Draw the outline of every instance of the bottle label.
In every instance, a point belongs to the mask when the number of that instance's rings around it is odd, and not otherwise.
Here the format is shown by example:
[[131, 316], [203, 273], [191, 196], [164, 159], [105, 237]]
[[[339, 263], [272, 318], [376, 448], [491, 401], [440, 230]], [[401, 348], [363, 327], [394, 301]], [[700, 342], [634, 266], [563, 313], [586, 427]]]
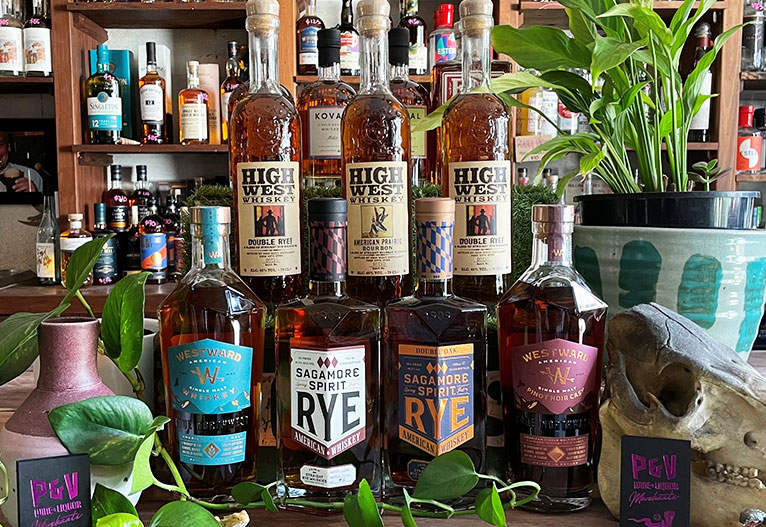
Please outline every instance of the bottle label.
[[50, 29], [39, 27], [31, 27], [23, 29], [24, 44], [25, 70], [28, 72], [41, 72], [47, 74], [51, 73], [51, 56]]
[[203, 140], [208, 139], [208, 126], [207, 105], [203, 103], [183, 103], [181, 107], [180, 123], [182, 136], [184, 139]]
[[78, 248], [92, 240], [92, 237], [88, 236], [88, 237], [71, 238], [62, 236], [60, 240], [60, 250], [65, 253], [74, 253]]
[[324, 488], [333, 488], [346, 487], [354, 484], [356, 480], [356, 467], [351, 464], [346, 464], [332, 467], [322, 467], [306, 465], [302, 466], [300, 470], [300, 479], [303, 484], [315, 487]]
[[750, 171], [757, 170], [761, 167], [761, 162], [760, 158], [761, 154], [763, 137], [759, 135], [741, 136], [737, 138], [736, 170], [741, 171]]
[[409, 478], [415, 481], [419, 480], [419, 478], [423, 471], [426, 467], [428, 465], [429, 461], [413, 459], [407, 463], [407, 474]]
[[346, 240], [347, 222], [343, 221], [313, 221], [309, 223], [310, 235], [310, 254], [309, 258], [310, 266], [310, 279], [322, 281], [342, 281], [346, 279], [346, 267], [345, 262], [347, 245]]
[[442, 280], [451, 279], [453, 275], [452, 263], [453, 235], [454, 222], [440, 221], [418, 221], [416, 230], [417, 234], [417, 270], [419, 279], [436, 280]]
[[[426, 147], [426, 131], [417, 132], [413, 131], [411, 133], [411, 158], [423, 159], [427, 156]], [[410, 117], [411, 127], [414, 127], [415, 123], [425, 118], [427, 114], [427, 108], [424, 106], [409, 106], [407, 109]]]
[[99, 284], [105, 284], [112, 283], [117, 276], [117, 240], [113, 237], [106, 242], [93, 268], [93, 275], [94, 283]]
[[0, 71], [10, 71], [16, 73], [23, 72], [22, 47], [22, 29], [14, 27], [0, 25]]
[[143, 122], [152, 123], [162, 123], [164, 119], [164, 101], [165, 99], [164, 92], [161, 86], [156, 84], [145, 84], [140, 89], [140, 98], [141, 118]]
[[54, 243], [36, 243], [36, 258], [37, 278], [55, 278], [55, 247]]
[[341, 120], [344, 109], [344, 106], [316, 106], [308, 109], [309, 157], [313, 159], [341, 159]]
[[433, 37], [432, 56], [432, 65], [437, 63], [451, 60], [456, 57], [457, 49], [457, 44], [453, 31], [448, 33], [444, 33], [438, 34]]
[[[441, 73], [441, 101], [438, 101], [442, 104], [448, 101], [452, 97], [458, 94], [462, 86], [462, 73], [459, 69], [456, 71], [446, 71]], [[505, 73], [501, 70], [493, 70], [491, 73], [491, 78], [498, 78]]]
[[558, 101], [558, 126], [564, 133], [573, 134], [577, 132], [579, 114], [571, 111], [560, 101]]
[[555, 126], [551, 123], [556, 123], [558, 118], [558, 97], [556, 93], [550, 90], [542, 90], [537, 101], [533, 106], [539, 108], [548, 119], [543, 118], [540, 114], [533, 112], [540, 124], [537, 133], [541, 135], [554, 137], [558, 134]]
[[140, 235], [141, 269], [149, 271], [161, 271], [167, 269], [167, 239], [165, 233], [146, 233]]
[[179, 430], [178, 434], [179, 456], [181, 461], [188, 464], [209, 466], [228, 465], [245, 461], [247, 433], [243, 432], [233, 434], [206, 436], [187, 434]]
[[567, 437], [552, 437], [532, 435], [521, 433], [520, 438], [521, 462], [528, 465], [548, 467], [571, 467], [587, 464], [589, 457], [589, 434]]
[[399, 438], [434, 457], [450, 451], [474, 438], [474, 348], [472, 343], [463, 344], [440, 346], [414, 345], [400, 345], [398, 351], [399, 373]]
[[341, 69], [346, 70], [359, 70], [360, 66], [359, 59], [359, 37], [355, 32], [341, 32], [340, 65]]
[[508, 255], [511, 254], [511, 208], [512, 178], [510, 161], [461, 162], [449, 164], [449, 197], [456, 199], [454, 242], [454, 275], [482, 275], [503, 274], [511, 272], [511, 260]]
[[231, 97], [233, 92], [225, 92], [221, 94], [221, 105], [222, 103], [221, 110], [222, 118], [223, 122], [228, 123], [230, 117], [228, 108]]
[[118, 201], [124, 200], [125, 205], [110, 206], [106, 208], [107, 210], [107, 224], [110, 229], [126, 229], [128, 226], [129, 208], [127, 204], [127, 198], [123, 196], [115, 196], [114, 199]]
[[121, 98], [112, 96], [103, 91], [98, 93], [96, 97], [88, 97], [86, 101], [89, 127], [92, 130], [103, 130], [118, 131], [122, 130], [122, 107]]
[[315, 27], [306, 27], [300, 31], [299, 40], [299, 65], [312, 65], [316, 66], [318, 63], [318, 38], [317, 34], [319, 28]]
[[409, 50], [409, 68], [411, 72], [413, 70], [418, 71], [425, 71], [428, 67], [428, 53], [426, 44], [424, 43], [410, 45]]
[[348, 273], [352, 276], [387, 276], [408, 274], [410, 261], [408, 188], [407, 184], [408, 172], [407, 162], [402, 161], [380, 162], [346, 163], [344, 190], [348, 205]]
[[[690, 127], [691, 130], [707, 130], [709, 127], [710, 105], [710, 98], [703, 103], [698, 112], [692, 117]], [[704, 78], [701, 90], [699, 95], [710, 95], [712, 88], [712, 72], [708, 71]]]
[[298, 162], [256, 162], [238, 164], [236, 185], [239, 253], [239, 274], [243, 276], [279, 276], [299, 274], [301, 270], [300, 182]]
[[364, 345], [340, 348], [324, 349], [311, 349], [300, 347], [291, 347], [290, 353], [291, 395], [290, 418], [292, 439], [309, 450], [328, 460], [364, 441], [366, 437], [366, 370]]

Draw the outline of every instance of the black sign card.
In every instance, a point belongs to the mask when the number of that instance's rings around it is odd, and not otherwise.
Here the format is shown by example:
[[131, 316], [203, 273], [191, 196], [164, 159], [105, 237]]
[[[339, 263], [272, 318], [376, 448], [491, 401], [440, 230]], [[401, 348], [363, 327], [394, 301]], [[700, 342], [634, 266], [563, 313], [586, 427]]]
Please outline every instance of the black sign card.
[[17, 476], [19, 527], [91, 527], [91, 505], [90, 466], [88, 454], [78, 454], [56, 457], [21, 460], [17, 461]]
[[621, 468], [620, 517], [620, 527], [690, 527], [690, 509], [691, 447], [689, 441], [628, 436], [622, 436]]

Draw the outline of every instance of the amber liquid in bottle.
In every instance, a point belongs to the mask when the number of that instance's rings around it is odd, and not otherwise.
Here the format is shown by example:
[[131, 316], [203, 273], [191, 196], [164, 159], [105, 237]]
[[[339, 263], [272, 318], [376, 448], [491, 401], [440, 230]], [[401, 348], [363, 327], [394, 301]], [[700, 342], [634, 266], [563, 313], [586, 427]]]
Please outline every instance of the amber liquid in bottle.
[[154, 42], [146, 42], [146, 49], [147, 57], [146, 74], [139, 79], [140, 107], [140, 112], [142, 124], [142, 131], [141, 142], [145, 144], [162, 144], [167, 142], [165, 116], [166, 118], [166, 80], [159, 75], [156, 57], [156, 46]]
[[199, 88], [199, 79], [198, 74], [199, 62], [190, 60], [187, 64], [187, 88], [179, 92], [178, 98], [179, 116], [179, 142], [183, 145], [209, 144], [208, 113], [209, 96], [206, 91]]

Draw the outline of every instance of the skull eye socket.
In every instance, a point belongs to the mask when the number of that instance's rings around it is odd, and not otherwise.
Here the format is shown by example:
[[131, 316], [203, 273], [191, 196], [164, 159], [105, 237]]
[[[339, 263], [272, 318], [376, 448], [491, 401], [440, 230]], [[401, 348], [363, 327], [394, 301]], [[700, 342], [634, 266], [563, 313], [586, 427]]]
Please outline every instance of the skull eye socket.
[[659, 377], [659, 388], [656, 393], [659, 401], [664, 405], [668, 412], [678, 417], [684, 416], [696, 401], [697, 393], [697, 384], [694, 374], [685, 366], [678, 363], [674, 363], [664, 368]]
[[758, 441], [754, 432], [750, 431], [745, 434], [744, 439], [744, 444], [749, 448], [754, 448], [758, 445]]

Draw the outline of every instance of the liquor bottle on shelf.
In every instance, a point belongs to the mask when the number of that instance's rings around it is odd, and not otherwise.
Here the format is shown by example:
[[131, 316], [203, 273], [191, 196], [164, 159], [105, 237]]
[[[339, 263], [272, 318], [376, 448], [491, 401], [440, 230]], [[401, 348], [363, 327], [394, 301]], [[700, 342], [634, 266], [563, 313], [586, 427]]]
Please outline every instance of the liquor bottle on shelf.
[[230, 117], [229, 106], [229, 102], [233, 93], [244, 83], [239, 76], [239, 64], [237, 59], [238, 45], [236, 41], [230, 41], [228, 44], [228, 57], [226, 65], [227, 76], [222, 83], [220, 90], [222, 121], [221, 119], [222, 129], [222, 142], [227, 144], [229, 135], [229, 121]]
[[175, 269], [174, 274], [171, 278], [175, 281], [178, 281], [183, 278], [185, 269], [184, 262], [187, 248], [184, 239], [185, 232], [184, 225], [188, 224], [190, 216], [189, 208], [182, 206], [179, 209], [179, 228], [178, 233], [175, 239], [175, 245], [174, 249], [175, 255]]
[[282, 94], [278, 75], [277, 42], [280, 23], [278, 0], [249, 0], [247, 4], [248, 27], [258, 27], [258, 31], [249, 31], [251, 79], [249, 94], [237, 104], [231, 116], [231, 131], [229, 153], [230, 176], [234, 190], [237, 268], [239, 274], [252, 290], [271, 308], [297, 296], [301, 290], [301, 213], [300, 158], [301, 152], [300, 117], [292, 102]]
[[149, 201], [149, 215], [143, 218], [139, 222], [141, 270], [151, 272], [147, 283], [160, 284], [167, 282], [168, 276], [168, 258], [167, 237], [164, 228], [162, 218], [158, 215], [156, 198], [152, 196]]
[[59, 251], [58, 226], [55, 220], [54, 203], [53, 195], [44, 192], [43, 201], [43, 213], [38, 228], [36, 236], [36, 266], [38, 282], [39, 285], [55, 285], [59, 283], [60, 276], [59, 257]]
[[318, 60], [318, 53], [317, 32], [324, 28], [324, 23], [316, 14], [316, 0], [308, 0], [305, 14], [299, 18], [296, 24], [296, 46], [298, 58], [297, 71], [298, 75], [308, 75], [317, 74]]
[[317, 81], [304, 87], [298, 100], [298, 105], [303, 131], [303, 144], [302, 175], [304, 188], [315, 186], [326, 187], [339, 187], [341, 183], [341, 118], [344, 110], [356, 93], [353, 88], [340, 80], [340, 31], [336, 29], [323, 29], [318, 32], [319, 62], [319, 75]]
[[85, 110], [87, 120], [85, 140], [89, 144], [119, 144], [123, 127], [122, 116], [122, 104], [120, 82], [109, 70], [109, 55], [107, 46], [100, 44], [97, 48], [97, 61], [96, 72], [87, 79], [84, 86]]
[[429, 54], [429, 68], [433, 68], [437, 63], [454, 59], [456, 57], [457, 45], [453, 29], [454, 5], [450, 4], [441, 4], [434, 14], [434, 30], [430, 33], [428, 46]]
[[[94, 284], [103, 285], [111, 284], [117, 282], [119, 276], [118, 271], [117, 248], [118, 243], [116, 237], [111, 237], [105, 244], [93, 268], [93, 280]], [[94, 229], [92, 233], [94, 239], [107, 237], [115, 232], [107, 228], [106, 218], [107, 216], [107, 209], [105, 203], [94, 203]]]
[[[60, 255], [59, 259], [61, 268], [60, 274], [62, 283], [65, 283], [67, 268], [72, 255], [77, 248], [92, 240], [92, 235], [83, 228], [83, 213], [73, 213], [68, 215], [69, 229], [62, 233], [60, 237]], [[93, 274], [91, 272], [83, 284], [87, 286], [92, 284]]]
[[208, 101], [209, 97], [206, 91], [199, 88], [199, 61], [187, 61], [187, 88], [179, 92], [178, 100], [180, 120], [179, 127], [179, 141], [182, 145], [199, 144], [208, 144], [209, 140], [208, 125]]
[[354, 18], [352, 0], [343, 0], [340, 21], [338, 28], [341, 33], [341, 44], [340, 57], [341, 75], [347, 75], [351, 76], [360, 75], [360, 38], [359, 33], [354, 26]]
[[129, 227], [128, 223], [129, 217], [129, 200], [122, 188], [121, 165], [110, 165], [110, 182], [109, 189], [104, 192], [102, 199], [106, 206], [106, 223], [109, 229], [115, 232], [120, 232], [124, 231]]
[[409, 48], [409, 74], [414, 75], [425, 75], [428, 71], [427, 27], [425, 21], [418, 14], [418, 0], [401, 0], [401, 9], [402, 17], [398, 26], [408, 30]]
[[165, 93], [166, 85], [165, 79], [159, 75], [157, 63], [155, 42], [146, 42], [146, 74], [139, 79], [140, 113], [142, 124], [142, 131], [141, 142], [145, 144], [162, 144], [167, 142], [165, 119], [166, 111], [166, 97]]
[[47, 0], [32, 0], [32, 12], [25, 22], [23, 31], [24, 47], [24, 68], [27, 76], [50, 76], [52, 71], [51, 48], [51, 31]]
[[761, 165], [761, 155], [763, 139], [762, 135], [753, 126], [754, 107], [751, 105], [739, 106], [738, 123], [737, 151], [736, 156], [736, 171], [739, 173], [758, 173]]
[[[689, 141], [700, 142], [705, 142], [710, 140], [709, 134], [710, 122], [710, 100], [708, 99], [703, 103], [698, 112], [692, 117], [690, 126], [689, 137]], [[710, 24], [706, 22], [702, 22], [697, 24], [694, 30], [694, 36], [696, 41], [694, 62], [692, 68], [696, 67], [699, 62], [706, 53], [712, 49], [712, 36]], [[712, 70], [708, 70], [704, 78], [700, 94], [700, 96], [708, 96], [712, 93], [713, 74]]]
[[16, 16], [13, 0], [0, 0], [0, 40], [3, 44], [0, 50], [0, 76], [20, 76], [24, 74], [23, 48], [23, 26], [20, 20]]
[[142, 271], [142, 267], [140, 235], [140, 224], [139, 209], [137, 205], [130, 206], [131, 227], [124, 235], [120, 243], [121, 249], [124, 242], [124, 247], [125, 263], [122, 270], [122, 275], [125, 276], [138, 273]]
[[[287, 485], [287, 496], [324, 501], [336, 501], [357, 487], [362, 478], [366, 478], [376, 496], [380, 492], [381, 472], [380, 458], [379, 343], [379, 308], [347, 296], [345, 290], [346, 266], [346, 201], [338, 198], [314, 198], [307, 201], [310, 236], [309, 295], [278, 307], [275, 318], [277, 355], [277, 411], [280, 479]], [[309, 379], [322, 378], [344, 371], [343, 382], [318, 383]], [[334, 412], [320, 411], [325, 402], [338, 399]]]
[[180, 218], [178, 214], [178, 209], [176, 195], [173, 188], [166, 198], [166, 206], [161, 217], [163, 222], [164, 229], [167, 236], [168, 272], [171, 277], [176, 275], [176, 254], [175, 256], [176, 241], [180, 225]]
[[[412, 289], [410, 265], [412, 226], [410, 215], [412, 178], [409, 169], [411, 144], [409, 116], [405, 107], [389, 90], [387, 33], [390, 25], [388, 0], [361, 0], [358, 5], [361, 51], [361, 76], [360, 91], [347, 107], [342, 118], [343, 172], [343, 195], [348, 201], [348, 290], [350, 296], [381, 305], [408, 295]], [[383, 194], [388, 198], [384, 203], [378, 201]]]
[[[541, 117], [535, 111], [530, 108], [522, 107], [517, 110], [516, 136], [530, 136], [540, 134], [540, 125]], [[532, 87], [525, 90], [519, 94], [519, 101], [523, 104], [529, 106], [534, 106], [539, 103], [541, 96], [541, 89], [538, 87]], [[532, 74], [538, 74], [533, 70], [528, 71]]]
[[442, 180], [443, 194], [457, 200], [455, 235], [453, 287], [455, 294], [493, 306], [510, 284], [511, 262], [508, 256], [511, 252], [511, 204], [513, 175], [511, 171], [510, 130], [510, 113], [504, 103], [489, 90], [490, 66], [490, 35], [493, 25], [493, 3], [489, 0], [463, 0], [460, 5], [462, 36], [462, 82], [460, 94], [451, 102], [444, 114], [440, 132], [444, 157]]
[[438, 62], [430, 69], [430, 74], [431, 96], [433, 107], [437, 108], [446, 102], [455, 94], [459, 93], [459, 84], [462, 79], [461, 66], [462, 68], [462, 53], [460, 21], [456, 21], [453, 26], [453, 32], [455, 39], [455, 55], [451, 59]]
[[134, 205], [138, 207], [138, 214], [139, 220], [149, 214], [149, 198], [154, 196], [148, 188], [147, 177], [147, 167], [144, 165], [136, 165], [136, 181], [134, 189], [129, 198], [128, 203], [131, 208]]
[[255, 475], [258, 443], [258, 421], [264, 349], [265, 306], [232, 270], [229, 261], [229, 237], [230, 209], [226, 207], [191, 207], [192, 269], [158, 308], [162, 362], [167, 414], [170, 419], [168, 434], [170, 455], [178, 463], [181, 475], [189, 490], [202, 495], [217, 495], [228, 492], [237, 483], [254, 479]]
[[764, 21], [765, 17], [762, 2], [758, 0], [745, 0], [743, 17], [744, 25], [742, 31], [741, 68], [742, 71], [760, 71], [762, 67], [762, 62], [764, 47]]
[[[431, 100], [427, 89], [420, 84], [410, 80], [408, 74], [408, 61], [410, 57], [409, 32], [404, 28], [392, 28], [388, 33], [389, 47], [389, 60], [391, 67], [390, 89], [399, 101], [405, 105], [409, 115], [411, 127], [420, 120], [424, 119], [431, 110]], [[422, 185], [432, 181], [429, 158], [433, 155], [435, 149], [433, 136], [431, 132], [411, 131], [411, 151], [412, 181], [413, 185]]]
[[528, 169], [523, 167], [517, 168], [517, 179], [516, 184], [523, 186], [529, 185]]
[[[452, 232], [455, 221], [455, 201], [450, 198], [423, 198], [415, 201], [418, 285], [414, 296], [390, 304], [385, 308], [384, 325], [385, 340], [382, 365], [384, 454], [385, 478], [384, 496], [402, 496], [401, 488], [412, 490], [426, 464], [438, 455], [457, 449], [468, 454], [479, 471], [483, 470], [485, 461], [486, 377], [487, 345], [487, 309], [483, 304], [458, 297], [451, 290], [452, 268]], [[433, 414], [428, 408], [444, 409]]]
[[505, 442], [509, 457], [508, 477], [514, 480], [533, 480], [541, 486], [540, 496], [525, 507], [544, 512], [563, 512], [581, 509], [589, 505], [594, 484], [595, 457], [599, 449], [598, 407], [607, 305], [594, 295], [572, 264], [571, 234], [574, 226], [574, 207], [563, 205], [534, 205], [533, 210], [533, 256], [531, 266], [504, 296], [498, 306], [499, 339]]

